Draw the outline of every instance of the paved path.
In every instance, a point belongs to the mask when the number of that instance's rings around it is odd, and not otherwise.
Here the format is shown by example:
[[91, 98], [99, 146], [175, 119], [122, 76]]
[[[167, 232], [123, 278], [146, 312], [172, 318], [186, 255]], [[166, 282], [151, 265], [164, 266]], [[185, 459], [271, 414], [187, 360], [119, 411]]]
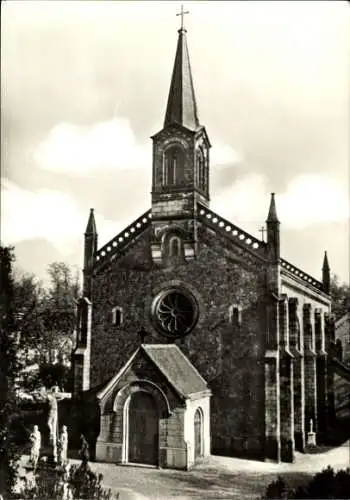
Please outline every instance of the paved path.
[[[267, 484], [280, 475], [290, 478], [304, 478], [309, 474], [313, 474], [330, 465], [335, 469], [350, 467], [350, 443], [348, 442], [342, 446], [321, 454], [297, 454], [296, 460], [294, 464], [283, 463], [279, 464], [253, 461], [229, 457], [210, 456], [190, 471], [161, 470], [143, 467], [127, 466], [120, 466], [103, 463], [91, 463], [91, 467], [104, 476], [103, 483], [105, 487], [120, 493], [120, 500], [185, 500], [250, 499], [248, 500], [259, 498], [264, 491]], [[71, 460], [75, 463], [79, 461]]]

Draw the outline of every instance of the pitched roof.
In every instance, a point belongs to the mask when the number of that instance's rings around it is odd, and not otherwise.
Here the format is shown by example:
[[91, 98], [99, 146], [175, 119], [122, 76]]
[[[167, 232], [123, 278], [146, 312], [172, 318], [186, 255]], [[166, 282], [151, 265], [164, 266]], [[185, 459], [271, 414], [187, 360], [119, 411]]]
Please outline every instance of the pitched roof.
[[180, 396], [186, 398], [193, 394], [205, 391], [209, 391], [207, 384], [196, 369], [189, 360], [175, 344], [142, 344], [133, 354], [119, 372], [98, 392], [97, 397], [102, 400], [110, 391], [130, 366], [136, 357], [140, 352], [144, 352], [149, 359], [154, 363], [170, 384]]
[[186, 30], [182, 28], [178, 31], [179, 35], [169, 94], [164, 124], [164, 127], [168, 125], [176, 123], [192, 130], [199, 128], [199, 122], [191, 69], [186, 38]]
[[192, 394], [208, 390], [208, 387], [206, 382], [189, 360], [182, 352], [176, 344], [143, 344], [142, 348], [174, 388], [181, 396], [186, 397]]

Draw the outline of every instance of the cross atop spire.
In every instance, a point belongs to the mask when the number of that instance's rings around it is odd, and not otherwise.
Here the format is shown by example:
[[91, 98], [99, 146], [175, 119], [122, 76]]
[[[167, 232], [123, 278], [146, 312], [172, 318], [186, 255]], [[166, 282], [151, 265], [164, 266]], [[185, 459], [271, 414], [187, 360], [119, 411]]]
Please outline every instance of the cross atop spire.
[[183, 9], [183, 5], [181, 5], [181, 12], [176, 14], [176, 16], [181, 16], [181, 26], [180, 30], [184, 30], [184, 26], [183, 22], [184, 18], [184, 15], [189, 14], [189, 11], [184, 11]]

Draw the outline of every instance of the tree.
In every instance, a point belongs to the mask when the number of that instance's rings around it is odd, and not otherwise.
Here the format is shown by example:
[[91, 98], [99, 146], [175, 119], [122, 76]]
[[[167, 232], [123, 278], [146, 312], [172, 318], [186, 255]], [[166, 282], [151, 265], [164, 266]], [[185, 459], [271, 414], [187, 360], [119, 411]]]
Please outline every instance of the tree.
[[18, 341], [17, 336], [18, 325], [17, 320], [14, 297], [14, 284], [12, 270], [12, 264], [14, 260], [14, 253], [12, 248], [0, 246], [0, 366], [0, 384], [1, 390], [0, 419], [0, 492], [7, 498], [11, 498], [16, 481], [17, 475], [19, 452], [15, 443], [15, 439], [13, 423], [18, 411], [18, 401], [16, 387], [16, 382], [19, 374], [20, 368], [16, 353]]
[[335, 316], [336, 320], [340, 319], [343, 316], [350, 311], [350, 286], [344, 282], [341, 283], [337, 275], [334, 274], [331, 279], [330, 287], [330, 291], [332, 304], [332, 311]]
[[79, 284], [77, 276], [73, 276], [72, 270], [67, 264], [60, 262], [51, 263], [48, 269], [50, 280], [50, 285], [44, 289], [34, 275], [20, 274], [16, 275], [15, 290], [15, 300], [17, 315], [21, 318], [18, 332], [20, 352], [24, 366], [20, 383], [23, 390], [31, 392], [43, 386], [57, 385], [64, 386], [69, 379], [69, 371], [64, 361], [69, 359], [73, 345], [74, 339], [76, 308], [76, 302], [79, 292]]

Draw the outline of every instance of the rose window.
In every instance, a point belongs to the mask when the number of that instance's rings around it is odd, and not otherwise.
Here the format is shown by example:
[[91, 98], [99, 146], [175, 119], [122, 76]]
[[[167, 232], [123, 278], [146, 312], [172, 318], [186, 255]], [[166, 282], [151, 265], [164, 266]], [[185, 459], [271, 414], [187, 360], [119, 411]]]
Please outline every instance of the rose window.
[[162, 293], [155, 300], [153, 313], [157, 328], [162, 333], [170, 337], [176, 337], [185, 335], [191, 331], [195, 325], [198, 314], [196, 301], [192, 295], [182, 290], [174, 289]]

